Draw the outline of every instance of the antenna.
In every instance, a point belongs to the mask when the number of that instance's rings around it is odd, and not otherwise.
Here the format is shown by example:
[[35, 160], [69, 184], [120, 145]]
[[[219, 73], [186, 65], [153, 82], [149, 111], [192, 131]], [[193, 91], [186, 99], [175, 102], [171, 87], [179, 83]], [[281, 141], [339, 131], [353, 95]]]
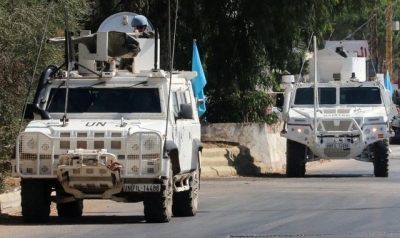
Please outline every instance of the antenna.
[[155, 42], [154, 57], [154, 69], [157, 69], [158, 67], [157, 63], [158, 61], [158, 36], [159, 38], [158, 28], [156, 28], [155, 31]]
[[[170, 78], [168, 94], [167, 109], [167, 114], [166, 119], [164, 139], [163, 158], [166, 159], [168, 158], [167, 150], [166, 147], [167, 143], [168, 127], [169, 113], [170, 97], [171, 93], [172, 77], [172, 72], [171, 63], [170, 65]], [[172, 60], [171, 57], [171, 39], [170, 32], [171, 34], [170, 23], [170, 18], [171, 20], [170, 13], [170, 0], [168, 0], [168, 40], [169, 44], [168, 51], [168, 55], [170, 58], [170, 64]]]
[[67, 77], [66, 86], [65, 103], [64, 114], [62, 119], [61, 119], [63, 123], [63, 126], [66, 126], [68, 121], [67, 116], [68, 99], [69, 89], [70, 71], [71, 71], [74, 64], [74, 53], [71, 36], [71, 32], [69, 31], [68, 12], [66, 5], [65, 8], [65, 63], [67, 67]]
[[[168, 131], [168, 123], [170, 112], [169, 108], [171, 95], [172, 77], [172, 73], [173, 67], [172, 69], [173, 63], [173, 58], [171, 52], [172, 43], [171, 42], [171, 21], [170, 4], [170, 0], [168, 0], [168, 32], [169, 46], [168, 51], [169, 49], [170, 65], [170, 75], [169, 73], [170, 78], [168, 94], [167, 108], [167, 112], [165, 132], [164, 146], [163, 150], [164, 156], [162, 157], [166, 158], [168, 157], [167, 153], [166, 146]], [[174, 34], [176, 33], [176, 29], [174, 30]], [[178, 11], [178, 8], [176, 8], [176, 11]], [[179, 0], [175, 0], [177, 1]], [[176, 27], [176, 23], [175, 26]]]

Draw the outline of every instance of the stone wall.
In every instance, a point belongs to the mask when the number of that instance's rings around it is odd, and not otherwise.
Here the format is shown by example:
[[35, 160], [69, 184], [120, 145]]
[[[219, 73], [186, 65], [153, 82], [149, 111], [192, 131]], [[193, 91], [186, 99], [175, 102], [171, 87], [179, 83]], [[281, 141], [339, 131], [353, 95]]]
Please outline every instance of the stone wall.
[[260, 161], [264, 163], [268, 166], [268, 173], [284, 173], [286, 164], [286, 138], [280, 136], [280, 132], [282, 129], [282, 125], [271, 126], [263, 123], [216, 123], [214, 124], [206, 124], [202, 125], [202, 141], [214, 141], [235, 142], [248, 148], [252, 157], [253, 157], [255, 161]]

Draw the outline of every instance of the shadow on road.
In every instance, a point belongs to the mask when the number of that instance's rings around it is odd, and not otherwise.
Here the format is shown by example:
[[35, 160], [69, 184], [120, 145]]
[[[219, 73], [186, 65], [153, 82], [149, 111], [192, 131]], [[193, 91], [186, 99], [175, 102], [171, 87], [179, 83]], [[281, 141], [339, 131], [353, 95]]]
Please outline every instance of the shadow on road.
[[269, 173], [267, 174], [261, 174], [254, 176], [243, 176], [221, 177], [207, 177], [201, 178], [202, 181], [223, 180], [233, 180], [238, 179], [242, 180], [243, 179], [254, 179], [273, 178], [280, 178], [297, 179], [318, 178], [370, 178], [375, 176], [371, 174], [307, 174], [303, 177], [299, 177], [289, 178], [284, 174], [276, 173]]
[[370, 174], [315, 174], [307, 175], [306, 173], [305, 178], [340, 178], [359, 177], [368, 177], [366, 178], [374, 177], [374, 175]]
[[34, 224], [30, 224], [24, 223], [21, 215], [16, 215], [0, 214], [0, 225], [14, 225], [18, 226], [19, 225], [24, 226], [29, 225], [33, 226], [42, 225], [72, 225], [95, 224], [105, 224], [110, 225], [114, 224], [118, 225], [123, 224], [146, 223], [144, 217], [145, 216], [92, 216], [94, 215], [83, 216], [79, 218], [63, 218], [56, 216], [50, 216], [49, 222], [45, 223]]

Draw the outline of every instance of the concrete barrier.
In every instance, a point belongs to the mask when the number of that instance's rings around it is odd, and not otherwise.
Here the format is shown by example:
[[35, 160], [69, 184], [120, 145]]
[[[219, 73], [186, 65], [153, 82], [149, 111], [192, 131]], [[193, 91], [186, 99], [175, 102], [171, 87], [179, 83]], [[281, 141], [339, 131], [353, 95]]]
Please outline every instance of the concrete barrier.
[[0, 214], [10, 213], [11, 212], [16, 211], [20, 209], [21, 203], [20, 191], [16, 191], [18, 192], [11, 192], [0, 194]]
[[[237, 162], [241, 161], [243, 163], [251, 164], [243, 158], [253, 158], [253, 165], [259, 163], [265, 165], [263, 171], [270, 173], [285, 173], [286, 167], [286, 138], [280, 137], [280, 132], [282, 129], [282, 125], [275, 125], [271, 126], [264, 123], [216, 123], [212, 124], [202, 124], [202, 141], [216, 141], [235, 142], [239, 143], [241, 147], [240, 150], [242, 154], [247, 156], [240, 159]], [[244, 166], [240, 166], [241, 168], [245, 168]]]

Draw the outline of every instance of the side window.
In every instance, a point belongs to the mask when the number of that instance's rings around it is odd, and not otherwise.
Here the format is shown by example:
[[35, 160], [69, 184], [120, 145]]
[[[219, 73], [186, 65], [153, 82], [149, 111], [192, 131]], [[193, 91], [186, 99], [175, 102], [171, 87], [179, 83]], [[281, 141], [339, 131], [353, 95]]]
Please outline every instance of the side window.
[[181, 92], [183, 91], [179, 92], [180, 100], [180, 104], [187, 104], [187, 102], [185, 92]]
[[178, 94], [178, 92], [174, 91], [176, 92], [172, 92], [172, 100], [173, 112], [175, 117], [178, 117], [179, 109]]
[[189, 90], [186, 90], [185, 93], [186, 103], [188, 104], [192, 104], [192, 103]]
[[191, 103], [189, 91], [187, 90], [183, 91], [182, 88], [181, 88], [176, 91], [173, 91], [171, 95], [172, 97], [172, 101], [173, 111], [175, 118], [176, 118], [180, 117], [181, 105], [184, 104], [189, 104]]

